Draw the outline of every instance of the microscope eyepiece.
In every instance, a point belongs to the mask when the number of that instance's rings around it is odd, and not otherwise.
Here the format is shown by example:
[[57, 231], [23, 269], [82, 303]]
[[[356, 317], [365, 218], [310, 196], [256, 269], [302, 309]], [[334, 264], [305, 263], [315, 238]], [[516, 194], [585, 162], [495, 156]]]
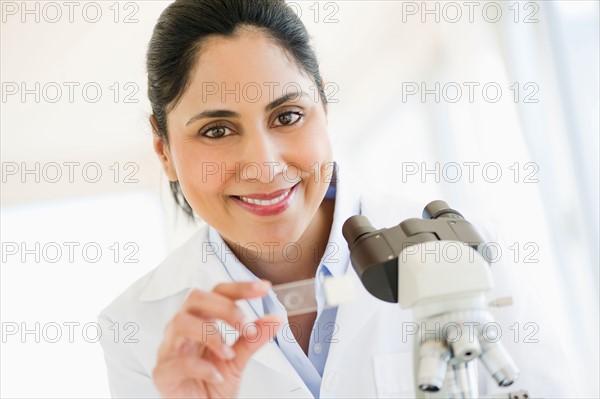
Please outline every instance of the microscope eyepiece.
[[360, 215], [356, 215], [351, 217], [347, 219], [342, 228], [342, 231], [344, 238], [351, 248], [357, 239], [361, 237], [362, 235], [376, 231], [376, 230], [371, 224], [369, 220], [364, 216]]
[[450, 218], [461, 219], [465, 218], [457, 211], [451, 208], [445, 201], [440, 200], [436, 200], [429, 203], [424, 209], [422, 215], [424, 219], [436, 219], [441, 217]]

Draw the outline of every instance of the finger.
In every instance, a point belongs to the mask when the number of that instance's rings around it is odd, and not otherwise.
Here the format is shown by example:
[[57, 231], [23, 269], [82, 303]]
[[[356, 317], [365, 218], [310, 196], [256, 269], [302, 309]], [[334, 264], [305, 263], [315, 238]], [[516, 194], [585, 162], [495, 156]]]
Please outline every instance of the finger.
[[264, 296], [267, 292], [271, 285], [268, 281], [261, 280], [257, 282], [229, 283], [225, 283], [217, 285], [212, 292], [197, 290], [190, 291], [182, 307], [191, 313], [203, 318], [223, 320], [235, 328], [237, 323], [243, 323], [244, 319], [244, 315], [242, 311], [235, 302], [234, 300]]
[[264, 295], [271, 285], [265, 281], [258, 282], [226, 283], [217, 285], [213, 292], [194, 290], [190, 291], [181, 309], [165, 329], [165, 337], [159, 351], [159, 360], [177, 355], [181, 347], [187, 339], [198, 342], [201, 346], [206, 345], [219, 359], [230, 360], [236, 353], [224, 342], [213, 319], [223, 320], [239, 330], [243, 324], [244, 316], [233, 300], [237, 298], [249, 298]]
[[258, 319], [252, 323], [247, 323], [244, 327], [238, 340], [234, 345], [233, 348], [236, 353], [236, 357], [232, 361], [234, 365], [240, 373], [245, 367], [250, 357], [260, 348], [267, 343], [273, 341], [282, 324], [282, 320], [277, 315], [268, 315]]
[[260, 297], [266, 295], [271, 286], [270, 282], [266, 280], [261, 280], [253, 282], [245, 282], [223, 283], [214, 287], [213, 291], [234, 300], [252, 298]]
[[197, 317], [186, 312], [179, 312], [175, 316], [167, 328], [165, 333], [165, 337], [159, 351], [159, 359], [164, 359], [178, 356], [179, 354], [191, 352], [188, 347], [205, 346], [215, 354], [219, 358], [225, 360], [229, 360], [233, 358], [235, 354], [231, 347], [227, 345], [220, 332], [217, 323], [213, 321], [208, 321]]
[[215, 292], [209, 292], [197, 290], [193, 290], [188, 295], [181, 309], [188, 312], [193, 315], [203, 319], [218, 319], [224, 321], [233, 327], [239, 326], [244, 320], [244, 313], [237, 305], [234, 300]]
[[190, 379], [218, 384], [223, 382], [224, 378], [220, 372], [209, 362], [199, 358], [194, 355], [186, 355], [172, 358], [162, 362], [159, 362], [153, 372], [152, 377], [157, 387], [172, 388], [176, 387], [186, 380]]

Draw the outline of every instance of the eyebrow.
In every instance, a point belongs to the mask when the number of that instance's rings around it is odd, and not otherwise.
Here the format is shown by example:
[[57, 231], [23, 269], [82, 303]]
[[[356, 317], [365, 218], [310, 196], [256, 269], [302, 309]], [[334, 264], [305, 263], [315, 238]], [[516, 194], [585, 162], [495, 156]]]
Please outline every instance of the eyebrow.
[[[240, 114], [234, 111], [228, 110], [206, 110], [199, 113], [194, 116], [186, 123], [186, 127], [192, 123], [198, 120], [206, 118], [219, 118], [223, 117], [228, 118], [239, 118]], [[300, 99], [301, 97], [305, 97], [308, 95], [306, 93], [301, 91], [302, 92], [294, 92], [286, 94], [279, 98], [272, 101], [265, 106], [265, 111], [270, 111], [279, 106], [291, 100], [296, 99]]]

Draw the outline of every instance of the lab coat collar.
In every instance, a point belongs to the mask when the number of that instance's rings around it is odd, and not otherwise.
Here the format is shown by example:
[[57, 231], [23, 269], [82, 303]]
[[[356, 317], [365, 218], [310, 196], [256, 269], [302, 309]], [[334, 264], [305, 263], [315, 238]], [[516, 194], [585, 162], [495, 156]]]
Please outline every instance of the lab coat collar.
[[[208, 225], [202, 225], [192, 238], [166, 258], [157, 268], [152, 271], [147, 283], [138, 299], [143, 302], [160, 300], [194, 287], [210, 288], [220, 282], [231, 280], [225, 272], [218, 273], [223, 269], [217, 258], [207, 250], [208, 242]], [[207, 287], [207, 282], [211, 287]]]

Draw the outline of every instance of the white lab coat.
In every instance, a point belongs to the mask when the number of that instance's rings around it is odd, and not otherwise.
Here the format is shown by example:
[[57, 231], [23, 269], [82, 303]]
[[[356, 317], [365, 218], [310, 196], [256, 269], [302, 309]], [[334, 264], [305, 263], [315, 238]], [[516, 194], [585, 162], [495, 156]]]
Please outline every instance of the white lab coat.
[[[188, 242], [168, 256], [158, 267], [134, 283], [99, 314], [99, 322], [106, 333], [102, 335], [101, 343], [104, 351], [112, 397], [160, 397], [151, 379], [165, 327], [181, 305], [191, 287], [209, 291], [218, 283], [231, 281], [219, 258], [203, 251], [208, 241], [208, 228], [204, 225]], [[414, 397], [412, 361], [411, 311], [401, 310], [397, 304], [389, 304], [376, 299], [363, 289], [351, 265], [347, 270], [353, 277], [359, 290], [358, 299], [339, 306], [336, 322], [338, 329], [334, 334], [323, 375], [320, 396], [324, 398], [337, 398]], [[507, 389], [499, 389], [491, 378], [480, 368], [479, 379], [480, 394], [514, 391], [521, 386], [528, 389], [531, 397], [570, 397], [570, 392], [565, 388], [569, 378], [564, 369], [563, 355], [552, 336], [551, 330], [539, 308], [531, 309], [532, 302], [510, 268], [497, 263], [492, 266], [496, 287], [493, 293], [499, 296], [513, 295], [516, 305], [491, 312], [503, 329], [503, 342], [521, 370], [522, 376], [518, 384]], [[304, 398], [313, 396], [275, 343], [268, 343], [251, 358], [243, 374], [240, 397], [271, 398]], [[390, 227], [408, 218], [420, 216], [424, 204], [417, 205], [404, 200], [363, 196], [360, 200], [361, 213], [367, 216], [377, 228]], [[540, 342], [536, 344], [513, 343], [513, 331], [508, 328], [516, 323], [537, 322], [540, 327], [535, 336]], [[121, 334], [117, 343], [108, 329], [115, 328], [117, 322], [121, 331], [129, 323], [127, 331], [135, 332], [129, 337], [139, 342], [124, 342], [126, 337]], [[353, 200], [351, 193], [340, 191], [339, 182], [335, 208]], [[256, 318], [247, 301], [240, 301], [240, 305], [249, 318]], [[487, 240], [494, 240], [493, 236], [474, 223]], [[521, 331], [520, 342], [527, 331]], [[465, 215], [469, 221], [474, 222], [469, 215]]]

